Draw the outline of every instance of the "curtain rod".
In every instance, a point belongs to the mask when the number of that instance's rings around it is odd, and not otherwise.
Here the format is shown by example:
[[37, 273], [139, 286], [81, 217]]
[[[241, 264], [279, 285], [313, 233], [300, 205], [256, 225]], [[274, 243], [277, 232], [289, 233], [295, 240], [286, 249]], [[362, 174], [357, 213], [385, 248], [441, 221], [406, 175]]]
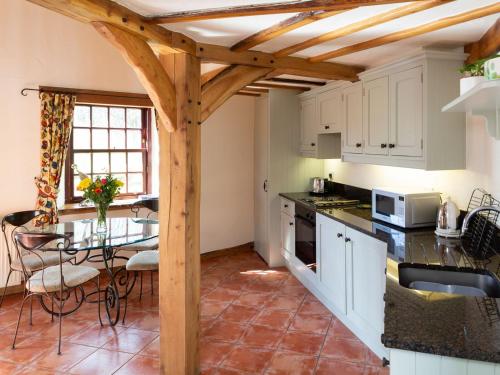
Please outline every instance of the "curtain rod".
[[145, 99], [146, 95], [144, 97], [138, 96], [142, 94], [138, 94], [135, 97], [134, 94], [126, 95], [122, 95], [114, 94], [110, 92], [93, 92], [85, 90], [70, 90], [72, 89], [64, 90], [54, 88], [54, 91], [50, 88], [42, 88], [38, 89], [32, 88], [23, 88], [20, 92], [22, 96], [27, 96], [29, 91], [40, 92], [38, 93], [45, 92], [49, 92], [59, 94], [69, 94], [78, 95], [78, 94], [94, 96], [103, 96], [120, 98], [131, 99]]

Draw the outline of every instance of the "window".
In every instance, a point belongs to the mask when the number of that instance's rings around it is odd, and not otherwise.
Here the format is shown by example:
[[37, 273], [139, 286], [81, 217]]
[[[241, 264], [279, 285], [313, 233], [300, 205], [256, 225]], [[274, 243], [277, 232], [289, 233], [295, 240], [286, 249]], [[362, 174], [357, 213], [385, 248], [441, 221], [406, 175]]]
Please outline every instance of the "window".
[[149, 134], [151, 118], [151, 109], [147, 108], [100, 105], [77, 104], [75, 108], [73, 129], [67, 156], [65, 179], [66, 202], [69, 203], [81, 201], [83, 193], [76, 190], [79, 180], [78, 174], [71, 168], [71, 164], [76, 164], [79, 170], [93, 179], [110, 173], [124, 182], [124, 186], [121, 190], [121, 197], [130, 197], [148, 193], [148, 168]]

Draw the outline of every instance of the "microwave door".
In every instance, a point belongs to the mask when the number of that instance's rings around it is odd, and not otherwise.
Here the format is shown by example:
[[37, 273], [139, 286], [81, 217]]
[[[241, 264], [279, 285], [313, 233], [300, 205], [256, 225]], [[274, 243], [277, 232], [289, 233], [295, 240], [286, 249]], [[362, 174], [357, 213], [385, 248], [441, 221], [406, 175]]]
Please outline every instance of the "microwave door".
[[390, 218], [391, 216], [395, 215], [396, 204], [395, 199], [394, 197], [390, 197], [386, 195], [376, 194], [376, 195], [375, 203], [376, 213]]

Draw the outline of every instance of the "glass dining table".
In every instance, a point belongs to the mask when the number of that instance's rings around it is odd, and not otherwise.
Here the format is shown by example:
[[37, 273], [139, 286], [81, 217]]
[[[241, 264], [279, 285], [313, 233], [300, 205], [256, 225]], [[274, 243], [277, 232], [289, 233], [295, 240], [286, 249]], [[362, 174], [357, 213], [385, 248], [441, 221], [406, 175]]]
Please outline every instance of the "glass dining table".
[[[29, 226], [22, 228], [23, 231], [66, 234], [70, 237], [70, 244], [68, 248], [61, 250], [56, 246], [47, 246], [44, 251], [63, 251], [76, 256], [75, 264], [81, 264], [85, 262], [102, 263], [109, 278], [109, 282], [100, 293], [104, 293], [104, 299], [96, 299], [92, 302], [104, 302], [108, 319], [111, 325], [115, 325], [120, 320], [120, 299], [131, 291], [135, 282], [135, 276], [127, 283], [125, 263], [135, 252], [127, 251], [126, 246], [136, 244], [159, 236], [159, 224], [157, 220], [151, 219], [127, 217], [107, 218], [107, 232], [97, 232], [97, 219], [84, 219], [65, 222], [41, 227]], [[82, 287], [80, 291], [81, 297], [76, 296], [77, 304], [68, 311], [65, 311], [65, 315], [76, 311], [81, 305], [84, 300], [92, 301], [88, 298], [98, 293], [96, 292], [86, 293]], [[41, 299], [42, 306], [47, 312], [54, 314], [49, 305]], [[114, 265], [117, 261], [120, 265]]]

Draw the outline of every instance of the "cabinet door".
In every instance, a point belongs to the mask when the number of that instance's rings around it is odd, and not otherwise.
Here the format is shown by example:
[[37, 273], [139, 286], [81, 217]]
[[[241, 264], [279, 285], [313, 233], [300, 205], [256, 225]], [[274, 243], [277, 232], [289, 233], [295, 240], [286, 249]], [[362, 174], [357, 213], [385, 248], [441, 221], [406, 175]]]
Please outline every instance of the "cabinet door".
[[290, 255], [294, 255], [295, 251], [294, 252], [295, 244], [295, 219], [291, 216], [285, 213], [281, 213], [281, 245], [282, 249]]
[[423, 155], [423, 82], [422, 67], [416, 67], [390, 76], [390, 154], [396, 156], [412, 156], [417, 157]]
[[316, 98], [312, 97], [301, 101], [300, 107], [301, 119], [301, 150], [305, 150], [312, 151], [316, 149], [317, 137], [316, 109]]
[[342, 94], [342, 98], [343, 134], [343, 152], [350, 153], [363, 153], [363, 135], [362, 112], [362, 86], [361, 81], [348, 87], [343, 89]]
[[383, 155], [388, 155], [389, 131], [389, 102], [388, 77], [382, 77], [371, 81], [365, 82], [363, 88], [363, 130], [365, 143], [364, 144], [364, 152], [368, 154]]
[[335, 90], [332, 90], [319, 94], [317, 98], [317, 103], [319, 127], [318, 132], [320, 134], [337, 133], [341, 132], [341, 111], [342, 107], [341, 98], [341, 92], [340, 88]]
[[346, 314], [346, 258], [344, 237], [345, 235], [345, 225], [321, 215], [316, 215], [316, 225], [317, 249], [319, 269], [319, 276], [323, 291], [332, 304], [336, 306], [341, 313]]
[[345, 236], [347, 257], [347, 289], [348, 293], [347, 312], [348, 317], [358, 326], [373, 337], [379, 340], [384, 328], [384, 305], [383, 297], [385, 292], [386, 276], [385, 272], [386, 264], [387, 245], [385, 243], [363, 234], [350, 228], [346, 228], [346, 232]]

